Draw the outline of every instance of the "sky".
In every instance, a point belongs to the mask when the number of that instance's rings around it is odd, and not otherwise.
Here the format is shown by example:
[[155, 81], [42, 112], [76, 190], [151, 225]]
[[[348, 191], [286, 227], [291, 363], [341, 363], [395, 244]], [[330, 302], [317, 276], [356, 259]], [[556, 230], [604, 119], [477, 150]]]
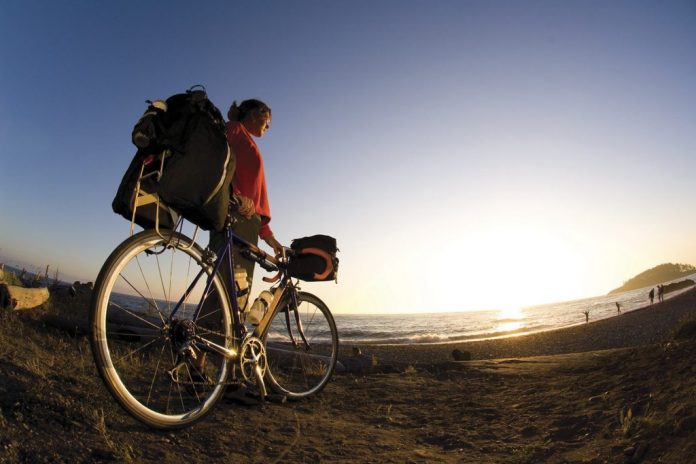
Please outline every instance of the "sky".
[[[304, 1], [129, 1], [117, 2], [6, 0], [0, 2], [0, 217], [0, 262], [56, 269], [65, 280], [93, 281], [106, 257], [129, 233], [129, 223], [111, 211], [112, 198], [135, 151], [129, 136], [148, 99], [164, 98], [201, 83], [224, 115], [232, 101], [259, 97], [273, 109], [272, 129], [257, 142], [264, 156], [275, 236], [286, 245], [294, 238], [321, 233], [338, 238], [340, 266], [338, 283], [307, 283], [303, 288], [319, 295], [336, 313], [429, 312], [511, 308], [602, 295], [644, 270], [666, 262], [696, 264], [696, 215], [693, 208], [696, 161], [696, 1]], [[262, 290], [259, 269], [254, 292]]]

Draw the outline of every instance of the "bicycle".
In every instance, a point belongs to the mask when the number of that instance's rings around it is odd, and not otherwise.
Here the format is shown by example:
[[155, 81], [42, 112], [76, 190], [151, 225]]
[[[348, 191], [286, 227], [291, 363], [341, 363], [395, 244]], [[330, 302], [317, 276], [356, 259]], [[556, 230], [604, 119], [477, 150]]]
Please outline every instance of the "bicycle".
[[[317, 297], [300, 289], [287, 271], [292, 250], [286, 249], [286, 256], [276, 259], [231, 232], [232, 215], [228, 213], [225, 229], [226, 242], [218, 251], [204, 249], [195, 242], [197, 227], [191, 239], [183, 234], [180, 220], [175, 230], [146, 229], [125, 240], [109, 256], [96, 279], [90, 309], [91, 345], [98, 372], [109, 392], [126, 412], [148, 426], [161, 429], [174, 429], [188, 426], [204, 418], [221, 398], [226, 388], [247, 385], [257, 388], [261, 400], [268, 395], [267, 387], [290, 400], [299, 400], [320, 392], [331, 379], [337, 362], [339, 340], [335, 321], [328, 307]], [[232, 250], [235, 246], [269, 272], [278, 272], [274, 278], [264, 280], [271, 283], [272, 302], [258, 324], [252, 329], [245, 324], [245, 313], [239, 303], [237, 286], [232, 277], [225, 283], [220, 270], [224, 264], [234, 277]], [[323, 256], [328, 267], [331, 263], [330, 257]]]

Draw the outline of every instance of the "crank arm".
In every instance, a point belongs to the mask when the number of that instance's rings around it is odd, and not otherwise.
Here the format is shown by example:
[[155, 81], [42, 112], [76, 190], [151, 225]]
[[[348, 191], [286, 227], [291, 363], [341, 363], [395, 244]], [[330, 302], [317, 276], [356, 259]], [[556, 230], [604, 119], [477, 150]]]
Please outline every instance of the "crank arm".
[[237, 357], [237, 352], [233, 350], [229, 349], [205, 339], [204, 339], [199, 336], [195, 336], [194, 341], [204, 349], [217, 353], [221, 355], [227, 359], [233, 359]]
[[263, 377], [262, 369], [257, 364], [254, 368], [254, 374], [261, 399], [264, 400], [268, 394]]

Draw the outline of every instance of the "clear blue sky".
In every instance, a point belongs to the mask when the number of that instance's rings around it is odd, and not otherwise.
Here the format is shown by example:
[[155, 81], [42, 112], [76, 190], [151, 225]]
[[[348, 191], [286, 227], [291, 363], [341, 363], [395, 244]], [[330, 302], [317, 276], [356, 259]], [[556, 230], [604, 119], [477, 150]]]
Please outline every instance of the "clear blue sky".
[[134, 151], [129, 135], [148, 99], [162, 98], [202, 83], [224, 114], [232, 100], [259, 97], [273, 107], [273, 127], [259, 143], [265, 157], [275, 234], [282, 242], [320, 232], [338, 237], [341, 254], [340, 284], [307, 284], [339, 312], [441, 311], [492, 308], [550, 302], [603, 294], [639, 272], [664, 262], [696, 263], [696, 215], [693, 208], [696, 155], [696, 3], [692, 1], [344, 1], [184, 2], [180, 1], [112, 2], [2, 1], [0, 25], [0, 261], [58, 268], [66, 279], [93, 280], [109, 252], [128, 235], [128, 223], [111, 212], [110, 202]]

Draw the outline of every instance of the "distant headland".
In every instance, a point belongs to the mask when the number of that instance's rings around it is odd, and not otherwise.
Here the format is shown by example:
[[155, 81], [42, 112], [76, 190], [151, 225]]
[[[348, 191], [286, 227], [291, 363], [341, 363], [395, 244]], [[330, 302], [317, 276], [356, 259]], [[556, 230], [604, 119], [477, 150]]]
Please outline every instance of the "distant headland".
[[696, 273], [696, 267], [688, 264], [681, 264], [665, 263], [647, 270], [626, 281], [622, 286], [613, 290], [607, 294], [610, 295], [618, 293], [642, 288], [658, 284]]

